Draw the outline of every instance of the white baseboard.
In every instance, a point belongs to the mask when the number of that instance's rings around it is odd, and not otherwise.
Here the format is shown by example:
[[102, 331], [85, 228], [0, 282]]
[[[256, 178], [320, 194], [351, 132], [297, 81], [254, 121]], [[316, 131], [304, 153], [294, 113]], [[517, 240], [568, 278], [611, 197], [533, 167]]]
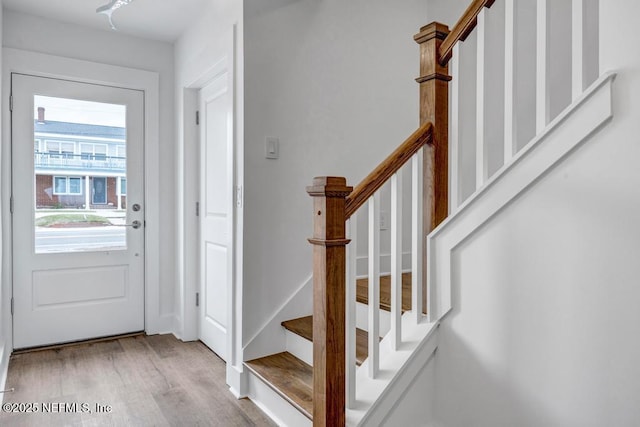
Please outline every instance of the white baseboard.
[[226, 381], [230, 391], [235, 397], [239, 399], [248, 397], [249, 390], [248, 389], [248, 370], [240, 368], [227, 364], [226, 375]]
[[145, 325], [145, 332], [147, 335], [172, 334], [178, 338], [178, 339], [182, 339], [180, 332], [181, 331], [180, 322], [178, 316], [173, 314], [166, 315], [158, 316], [152, 321], [153, 325]]
[[[4, 340], [0, 345], [0, 390], [6, 390], [6, 383], [8, 372], [9, 360], [11, 352], [6, 343]], [[5, 401], [4, 400], [6, 393], [0, 393], [0, 403]]]

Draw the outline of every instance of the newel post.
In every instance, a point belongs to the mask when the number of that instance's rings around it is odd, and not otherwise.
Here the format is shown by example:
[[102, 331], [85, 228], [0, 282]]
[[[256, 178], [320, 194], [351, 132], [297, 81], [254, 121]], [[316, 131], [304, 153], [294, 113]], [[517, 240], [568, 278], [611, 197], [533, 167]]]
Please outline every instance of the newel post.
[[430, 121], [434, 126], [433, 135], [433, 143], [427, 146], [424, 157], [424, 213], [425, 217], [424, 232], [428, 233], [447, 217], [448, 211], [448, 83], [451, 79], [448, 70], [448, 64], [443, 66], [440, 63], [439, 52], [440, 46], [449, 33], [448, 26], [434, 22], [421, 28], [419, 33], [413, 37], [420, 46], [420, 76], [416, 80], [420, 85], [420, 125]]
[[313, 426], [345, 426], [345, 292], [346, 246], [349, 242], [345, 234], [345, 202], [353, 187], [346, 187], [346, 179], [341, 177], [316, 177], [307, 191], [313, 198], [314, 213], [313, 238], [309, 239], [313, 247]]

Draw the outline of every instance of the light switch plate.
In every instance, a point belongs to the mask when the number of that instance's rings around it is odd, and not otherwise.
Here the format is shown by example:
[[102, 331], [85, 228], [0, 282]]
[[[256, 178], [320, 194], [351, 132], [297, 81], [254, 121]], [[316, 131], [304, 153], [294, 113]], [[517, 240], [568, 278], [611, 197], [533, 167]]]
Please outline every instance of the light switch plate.
[[268, 159], [279, 159], [279, 139], [275, 137], [266, 137], [265, 142], [265, 157]]
[[389, 228], [389, 217], [387, 212], [385, 211], [380, 211], [380, 230], [388, 230]]

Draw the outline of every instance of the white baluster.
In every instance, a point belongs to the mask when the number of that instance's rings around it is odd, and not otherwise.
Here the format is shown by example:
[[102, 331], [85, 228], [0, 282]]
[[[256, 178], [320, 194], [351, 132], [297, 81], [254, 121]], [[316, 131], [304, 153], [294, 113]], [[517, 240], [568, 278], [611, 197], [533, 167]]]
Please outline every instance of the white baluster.
[[576, 99], [584, 92], [585, 72], [584, 50], [585, 32], [585, 8], [586, 10], [585, 0], [572, 0], [572, 89], [572, 100]]
[[402, 169], [392, 176], [391, 181], [391, 286], [391, 327], [390, 331], [392, 335], [391, 340], [392, 348], [397, 351], [401, 342], [402, 286], [402, 180]]
[[451, 98], [449, 126], [449, 150], [450, 164], [449, 173], [450, 185], [449, 210], [452, 214], [456, 212], [461, 200], [460, 159], [460, 55], [460, 43], [455, 43], [453, 50], [452, 58], [449, 63], [449, 68], [452, 78], [450, 84]]
[[355, 213], [347, 222], [347, 238], [352, 239], [347, 248], [346, 279], [346, 318], [345, 322], [346, 334], [346, 392], [346, 402], [347, 408], [354, 408], [356, 399], [355, 397], [356, 393], [355, 381], [356, 369], [356, 290], [357, 232], [357, 217]]
[[411, 251], [412, 263], [411, 273], [412, 275], [412, 310], [416, 323], [421, 323], [422, 319], [422, 296], [423, 292], [422, 287], [422, 248], [424, 236], [423, 231], [423, 173], [422, 175], [423, 164], [424, 148], [418, 151], [412, 158], [412, 216], [411, 220], [412, 224], [412, 247]]
[[370, 378], [377, 378], [379, 371], [379, 328], [380, 292], [379, 288], [380, 278], [380, 195], [377, 191], [369, 200], [369, 225], [368, 278], [368, 370]]
[[516, 53], [515, 49], [516, 43], [516, 15], [515, 0], [505, 0], [505, 63], [504, 110], [505, 114], [504, 119], [504, 163], [506, 164], [513, 156], [516, 152], [516, 147], [517, 141], [515, 129], [515, 100], [516, 94], [515, 75]]
[[477, 17], [477, 25], [476, 29], [477, 35], [477, 43], [476, 96], [476, 188], [480, 188], [485, 183], [488, 178], [489, 172], [488, 157], [488, 144], [485, 140], [485, 98], [486, 94], [485, 79], [485, 74], [486, 68], [485, 64], [486, 56], [486, 10], [484, 7]]
[[537, 10], [536, 14], [537, 18], [536, 27], [536, 133], [539, 134], [546, 126], [549, 121], [550, 112], [548, 90], [549, 84], [548, 43], [548, 30], [549, 18], [548, 13], [549, 9], [548, 4], [548, 0], [537, 0]]

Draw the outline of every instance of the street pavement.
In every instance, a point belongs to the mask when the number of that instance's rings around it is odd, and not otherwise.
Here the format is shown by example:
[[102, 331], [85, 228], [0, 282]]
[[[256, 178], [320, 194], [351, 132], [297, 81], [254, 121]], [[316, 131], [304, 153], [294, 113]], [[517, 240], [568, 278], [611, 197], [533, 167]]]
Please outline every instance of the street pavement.
[[126, 246], [126, 231], [125, 227], [109, 226], [104, 227], [68, 228], [52, 228], [36, 227], [35, 234], [36, 253], [75, 251], [88, 251], [107, 250], [124, 249]]

